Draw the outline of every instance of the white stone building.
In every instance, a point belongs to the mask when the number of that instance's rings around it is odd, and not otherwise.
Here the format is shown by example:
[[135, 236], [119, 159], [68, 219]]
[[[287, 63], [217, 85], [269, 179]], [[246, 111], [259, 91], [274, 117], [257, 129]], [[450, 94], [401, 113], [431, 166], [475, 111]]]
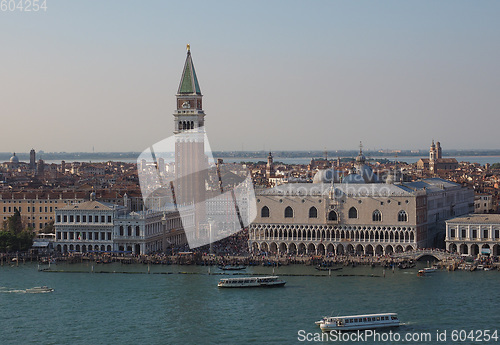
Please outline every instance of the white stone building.
[[168, 212], [161, 212], [149, 210], [148, 211], [134, 212], [118, 216], [114, 222], [114, 250], [130, 252], [134, 254], [148, 254], [156, 252], [166, 252], [172, 243], [170, 239], [171, 233], [182, 228], [181, 220], [178, 212], [174, 211]]
[[113, 249], [113, 240], [114, 220], [118, 215], [127, 213], [127, 209], [122, 206], [92, 200], [85, 202], [71, 205], [55, 210], [55, 224], [54, 222], [56, 236], [55, 249], [59, 252], [78, 252], [103, 251], [111, 252]]
[[86, 202], [70, 205], [56, 210], [55, 233], [56, 233], [55, 248], [58, 252], [88, 252], [92, 251], [103, 252], [125, 252], [135, 254], [148, 254], [154, 252], [164, 252], [173, 243], [169, 238], [174, 233], [180, 232], [183, 228], [178, 211], [159, 212], [155, 211], [128, 212], [127, 208], [123, 206], [92, 200]]
[[470, 214], [465, 216], [454, 218], [446, 221], [446, 248], [451, 252], [458, 252], [459, 254], [476, 256], [479, 254], [484, 254], [496, 256], [500, 256], [500, 214]]

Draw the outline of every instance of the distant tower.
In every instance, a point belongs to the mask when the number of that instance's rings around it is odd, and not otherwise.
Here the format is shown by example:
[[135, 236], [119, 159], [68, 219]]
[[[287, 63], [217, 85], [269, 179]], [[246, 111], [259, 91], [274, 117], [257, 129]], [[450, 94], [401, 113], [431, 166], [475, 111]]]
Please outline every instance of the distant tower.
[[61, 160], [61, 173], [64, 174], [66, 170], [66, 167], [64, 159], [62, 162]]
[[361, 140], [359, 146], [360, 148], [359, 153], [357, 157], [356, 158], [356, 166], [359, 167], [365, 164], [366, 162], [366, 157], [364, 155], [362, 150], [363, 148], [363, 147]]
[[30, 168], [31, 170], [35, 170], [36, 168], [36, 151], [33, 149], [31, 149], [30, 154]]
[[266, 178], [268, 179], [272, 176], [274, 176], [274, 170], [273, 157], [271, 152], [269, 152], [266, 168]]
[[158, 160], [158, 170], [160, 174], [164, 174], [165, 172], [165, 161], [161, 156]]
[[430, 161], [437, 159], [437, 153], [436, 146], [434, 142], [434, 140], [432, 140], [432, 143], [430, 149], [429, 157]]
[[436, 142], [437, 155], [437, 159], [441, 159], [442, 157], [442, 152], [440, 142]]
[[205, 155], [204, 136], [204, 119], [205, 115], [202, 105], [202, 95], [192, 59], [189, 45], [187, 45], [187, 55], [177, 94], [177, 108], [174, 114], [176, 141], [175, 146], [175, 180], [177, 184], [174, 186], [176, 203], [182, 205], [197, 204], [194, 219], [195, 235], [199, 236], [200, 225], [206, 218], [206, 213], [202, 204], [205, 200], [205, 182], [198, 173], [204, 171], [208, 168], [207, 159]]
[[45, 162], [41, 159], [38, 160], [37, 169], [37, 175], [43, 176], [44, 172], [44, 167], [45, 169], [44, 163]]

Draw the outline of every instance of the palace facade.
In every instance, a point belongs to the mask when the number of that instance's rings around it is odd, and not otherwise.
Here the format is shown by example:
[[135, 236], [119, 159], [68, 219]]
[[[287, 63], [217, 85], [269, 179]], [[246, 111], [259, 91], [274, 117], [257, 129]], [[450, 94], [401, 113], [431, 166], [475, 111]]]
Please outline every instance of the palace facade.
[[249, 230], [249, 246], [253, 252], [264, 252], [282, 254], [354, 254], [381, 255], [427, 247], [435, 247], [440, 240], [444, 240], [445, 220], [472, 212], [474, 203], [474, 194], [472, 190], [442, 179], [435, 178], [406, 183], [393, 183], [389, 178], [387, 183], [376, 183], [376, 178], [370, 177], [371, 173], [360, 152], [360, 157], [357, 161], [357, 173], [350, 174], [340, 182], [338, 175], [332, 169], [318, 172], [314, 179], [316, 183], [291, 183], [256, 192], [258, 215]]

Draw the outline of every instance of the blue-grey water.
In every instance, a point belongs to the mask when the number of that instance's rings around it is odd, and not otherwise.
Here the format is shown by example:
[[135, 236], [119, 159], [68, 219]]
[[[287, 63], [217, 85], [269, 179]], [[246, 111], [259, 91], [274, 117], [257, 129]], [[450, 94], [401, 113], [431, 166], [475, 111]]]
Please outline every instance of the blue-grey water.
[[[53, 269], [83, 271], [79, 273], [58, 273], [38, 272], [36, 264], [0, 267], [0, 344], [290, 344], [299, 343], [299, 331], [309, 335], [319, 334], [319, 328], [313, 323], [326, 315], [346, 315], [385, 312], [397, 312], [404, 325], [393, 331], [403, 336], [408, 333], [431, 333], [432, 341], [407, 343], [436, 343], [436, 332], [447, 331], [447, 340], [440, 344], [452, 344], [451, 335], [452, 330], [500, 330], [499, 294], [500, 271], [456, 272], [439, 271], [426, 277], [416, 277], [417, 269], [388, 271], [383, 279], [383, 268], [358, 267], [332, 272], [332, 276], [282, 276], [288, 282], [284, 288], [220, 289], [215, 285], [222, 276], [206, 274], [209, 268], [198, 266], [151, 266], [151, 273], [168, 272], [173, 274], [149, 274], [97, 273], [101, 271], [129, 271], [147, 273], [147, 265], [96, 264], [93, 272], [90, 264], [56, 265]], [[314, 270], [311, 266], [285, 266], [275, 270], [275, 274], [328, 274]], [[54, 288], [54, 293], [26, 294], [24, 289], [44, 285]], [[271, 274], [273, 270], [267, 267], [249, 267], [245, 272]], [[389, 342], [365, 340], [365, 344], [384, 344]], [[178, 274], [178, 272], [197, 273], [203, 274]], [[469, 344], [474, 342], [469, 340], [461, 343]], [[213, 266], [211, 272], [219, 272]]]

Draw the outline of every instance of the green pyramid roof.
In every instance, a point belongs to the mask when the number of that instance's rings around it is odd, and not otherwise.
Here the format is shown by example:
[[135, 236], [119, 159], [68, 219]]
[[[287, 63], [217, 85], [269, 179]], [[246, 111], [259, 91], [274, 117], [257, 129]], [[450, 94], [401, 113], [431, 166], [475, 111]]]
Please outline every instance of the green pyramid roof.
[[187, 55], [186, 61], [184, 67], [181, 80], [178, 91], [178, 94], [196, 94], [201, 95], [201, 91], [199, 85], [196, 75], [193, 62], [191, 56], [190, 50], [188, 50]]

